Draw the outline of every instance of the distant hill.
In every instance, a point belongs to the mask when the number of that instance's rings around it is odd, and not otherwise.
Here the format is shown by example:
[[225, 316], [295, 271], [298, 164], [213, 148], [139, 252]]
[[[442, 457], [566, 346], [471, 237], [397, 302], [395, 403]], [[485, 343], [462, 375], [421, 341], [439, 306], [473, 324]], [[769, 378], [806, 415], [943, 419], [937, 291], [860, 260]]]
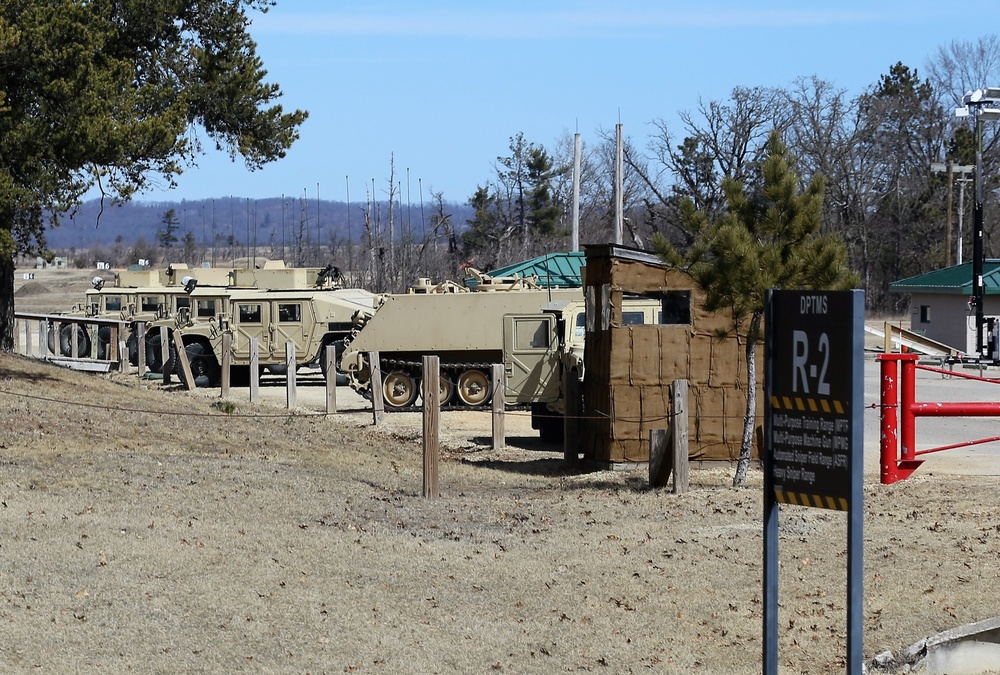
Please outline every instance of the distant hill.
[[[364, 231], [364, 204], [277, 197], [253, 200], [235, 198], [174, 202], [133, 202], [116, 206], [105, 205], [102, 213], [99, 199], [85, 202], [72, 214], [63, 215], [61, 226], [47, 231], [49, 247], [54, 250], [112, 245], [120, 235], [127, 244], [141, 239], [155, 244], [166, 211], [174, 208], [179, 224], [178, 239], [190, 230], [202, 246], [214, 241], [225, 242], [231, 237], [239, 242], [265, 245], [271, 241], [291, 244], [300, 228], [308, 232], [308, 240], [329, 243], [334, 236], [341, 241], [359, 241]], [[396, 236], [408, 231], [414, 240], [422, 240], [422, 233], [430, 231], [432, 210], [429, 204], [397, 204], [394, 215]], [[474, 211], [467, 205], [445, 203], [453, 225], [461, 231]], [[377, 217], [384, 228], [388, 227], [388, 202], [376, 205]]]

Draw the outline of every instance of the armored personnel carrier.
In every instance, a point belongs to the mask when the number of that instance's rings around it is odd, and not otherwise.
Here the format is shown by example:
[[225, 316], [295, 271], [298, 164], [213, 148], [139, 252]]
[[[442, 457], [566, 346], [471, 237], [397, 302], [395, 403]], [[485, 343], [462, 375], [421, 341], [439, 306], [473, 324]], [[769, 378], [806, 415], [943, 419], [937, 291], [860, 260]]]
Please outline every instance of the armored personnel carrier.
[[375, 312], [358, 314], [355, 318], [356, 329], [347, 343], [340, 365], [353, 389], [370, 398], [371, 366], [368, 362], [368, 352], [379, 351], [382, 376], [382, 397], [389, 408], [405, 408], [414, 404], [419, 391], [422, 356], [438, 355], [441, 366], [440, 402], [444, 405], [479, 406], [488, 404], [492, 397], [489, 372], [493, 364], [503, 364], [512, 347], [506, 343], [505, 317], [540, 313], [543, 307], [555, 300], [583, 302], [582, 289], [542, 289], [531, 279], [502, 277], [496, 278], [471, 270], [471, 274], [477, 281], [473, 288], [452, 283], [434, 284], [422, 278], [406, 293], [379, 296]]
[[[506, 405], [528, 405], [532, 413], [532, 425], [548, 441], [561, 437], [566, 406], [563, 384], [565, 375], [582, 382], [584, 375], [584, 347], [589, 318], [592, 326], [596, 318], [589, 315], [582, 288], [541, 289], [529, 279], [495, 278], [473, 271], [474, 289], [453, 284], [434, 284], [423, 278], [408, 293], [379, 297], [375, 313], [355, 316], [357, 328], [346, 346], [339, 364], [352, 388], [367, 397], [372, 397], [369, 353], [378, 351], [382, 380], [381, 394], [388, 409], [403, 409], [415, 405], [421, 386], [423, 355], [437, 355], [441, 362], [439, 402], [446, 407], [474, 407], [487, 405], [497, 393], [491, 390], [490, 369], [496, 364], [503, 364], [502, 396]], [[658, 299], [636, 297], [624, 300], [623, 322], [632, 325], [662, 323], [662, 306]]]

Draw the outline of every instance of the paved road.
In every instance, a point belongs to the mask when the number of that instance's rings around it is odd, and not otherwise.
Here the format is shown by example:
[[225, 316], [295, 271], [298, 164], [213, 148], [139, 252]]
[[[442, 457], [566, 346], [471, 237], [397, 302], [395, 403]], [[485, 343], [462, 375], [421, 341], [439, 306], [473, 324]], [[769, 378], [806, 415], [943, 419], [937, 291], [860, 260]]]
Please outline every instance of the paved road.
[[[916, 420], [916, 448], [920, 450], [996, 436], [1000, 436], [1000, 419], [989, 417], [936, 418], [924, 417]], [[957, 377], [948, 377], [918, 369], [915, 390], [916, 401], [1000, 401], [1000, 384], [979, 382]], [[983, 475], [1000, 475], [1000, 441], [924, 455], [925, 464], [917, 471]], [[865, 363], [865, 471], [878, 471], [880, 430], [878, 409], [871, 406], [880, 402], [880, 378], [878, 361], [870, 360]], [[987, 377], [1000, 378], [1000, 370], [990, 369], [983, 374]], [[957, 372], [979, 376], [979, 370], [956, 368]]]

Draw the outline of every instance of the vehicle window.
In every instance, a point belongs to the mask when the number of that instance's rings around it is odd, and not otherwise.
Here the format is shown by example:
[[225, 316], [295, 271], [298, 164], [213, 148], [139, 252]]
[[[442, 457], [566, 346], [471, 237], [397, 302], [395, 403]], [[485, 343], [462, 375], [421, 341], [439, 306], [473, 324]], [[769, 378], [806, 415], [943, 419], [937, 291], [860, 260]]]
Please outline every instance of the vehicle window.
[[279, 322], [301, 322], [301, 305], [298, 303], [278, 303], [278, 316]]
[[156, 312], [162, 299], [158, 296], [141, 296], [140, 301], [141, 311], [146, 312]]
[[586, 312], [581, 312], [577, 315], [574, 330], [574, 338], [584, 338], [587, 324], [587, 316]]
[[240, 304], [238, 307], [239, 323], [253, 323], [257, 324], [261, 323], [261, 304]]
[[105, 296], [105, 310], [111, 312], [118, 311], [122, 310], [123, 306], [122, 300], [122, 296]]
[[186, 308], [190, 308], [190, 297], [185, 295], [183, 296], [176, 296], [176, 308], [179, 309]]
[[534, 319], [524, 319], [520, 320], [515, 320], [515, 349], [547, 348], [549, 344], [549, 337], [548, 322], [544, 320]]
[[208, 318], [216, 316], [216, 304], [215, 299], [205, 299], [203, 300], [197, 300], [196, 303], [197, 316], [201, 318]]
[[623, 311], [622, 320], [622, 325], [642, 325], [645, 323], [644, 318], [644, 313], [641, 311]]

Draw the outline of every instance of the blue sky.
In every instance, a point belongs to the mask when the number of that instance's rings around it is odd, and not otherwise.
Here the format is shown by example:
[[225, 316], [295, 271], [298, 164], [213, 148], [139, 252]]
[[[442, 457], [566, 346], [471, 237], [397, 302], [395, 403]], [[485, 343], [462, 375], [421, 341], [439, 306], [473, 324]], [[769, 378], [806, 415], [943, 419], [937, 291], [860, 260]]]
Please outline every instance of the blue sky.
[[255, 173], [213, 151], [180, 177], [178, 189], [140, 194], [143, 201], [242, 197], [257, 199], [285, 195], [361, 202], [372, 188], [380, 200], [388, 193], [391, 160], [403, 202], [428, 201], [432, 192], [442, 192], [446, 201], [465, 202], [477, 186], [490, 178], [496, 157], [508, 154], [509, 138], [522, 131], [527, 140], [553, 149], [562, 135], [580, 132], [586, 144], [599, 142], [598, 130], [612, 130], [618, 122], [636, 145], [643, 145], [652, 133], [650, 122], [661, 118], [678, 133], [677, 111], [695, 109], [699, 100], [725, 99], [736, 86], [789, 86], [796, 77], [817, 75], [856, 96], [900, 61], [921, 73], [939, 48], [954, 41], [973, 42], [1000, 29], [1000, 6], [987, 0], [948, 3], [941, 0], [808, 2], [716, 0], [691, 1], [519, 0], [492, 3], [431, 0], [420, 2], [339, 2], [324, 0], [281, 0], [267, 15], [253, 14], [251, 31], [271, 80], [282, 85], [282, 105], [311, 112], [288, 156]]

